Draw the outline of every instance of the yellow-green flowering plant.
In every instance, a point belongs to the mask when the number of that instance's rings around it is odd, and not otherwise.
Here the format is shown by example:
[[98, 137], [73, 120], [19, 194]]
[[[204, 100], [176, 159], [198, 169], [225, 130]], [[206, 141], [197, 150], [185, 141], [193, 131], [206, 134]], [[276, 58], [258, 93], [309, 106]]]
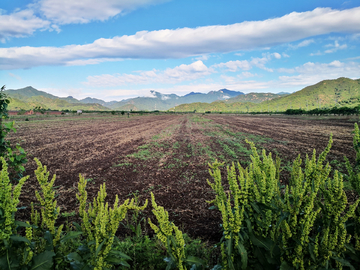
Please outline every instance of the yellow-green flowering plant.
[[[35, 157], [35, 161], [38, 167], [35, 171], [35, 175], [39, 183], [41, 190], [41, 194], [39, 191], [35, 191], [36, 198], [37, 198], [41, 206], [41, 226], [43, 230], [47, 230], [52, 234], [54, 247], [59, 240], [63, 227], [62, 223], [57, 229], [55, 225], [60, 213], [60, 207], [57, 207], [57, 202], [55, 199], [55, 191], [53, 187], [54, 183], [56, 179], [55, 173], [49, 182], [49, 179], [50, 172], [47, 171], [47, 167], [42, 165], [40, 161]], [[36, 225], [39, 216], [38, 212], [33, 210], [33, 221]]]
[[[213, 183], [208, 180], [210, 187], [216, 192], [216, 196], [214, 200], [209, 202], [214, 204], [219, 210], [222, 216], [222, 226], [224, 235], [221, 246], [221, 250], [223, 265], [223, 269], [245, 269], [253, 267], [264, 267], [268, 268], [279, 262], [279, 256], [273, 255], [280, 251], [273, 248], [276, 234], [276, 226], [273, 226], [278, 218], [280, 212], [275, 209], [279, 203], [279, 176], [280, 160], [273, 161], [271, 154], [267, 155], [263, 150], [261, 159], [253, 143], [249, 142], [252, 150], [251, 163], [248, 168], [244, 169], [239, 163], [227, 167], [227, 176], [228, 190], [222, 182], [221, 171], [220, 169], [221, 163], [216, 162], [210, 166], [210, 174], [214, 179]], [[255, 259], [264, 256], [266, 252], [270, 260], [264, 259], [262, 265], [258, 265], [259, 260]]]
[[[2, 156], [0, 159], [2, 169], [0, 173], [0, 268], [5, 267], [9, 268], [25, 264], [30, 260], [31, 260], [32, 254], [28, 252], [24, 252], [24, 254], [20, 254], [16, 252], [16, 249], [23, 250], [31, 243], [26, 239], [17, 235], [17, 229], [21, 224], [15, 220], [15, 214], [17, 211], [17, 205], [18, 205], [22, 187], [29, 176], [21, 178], [16, 186], [12, 186], [9, 176], [7, 163]], [[26, 241], [25, 247], [20, 245], [25, 243]], [[21, 258], [18, 256], [21, 255]]]
[[[348, 173], [348, 179], [351, 184], [352, 187], [359, 196], [360, 194], [360, 133], [359, 128], [357, 123], [355, 123], [354, 126], [354, 131], [353, 144], [356, 155], [355, 165], [354, 167], [350, 164], [349, 160], [345, 157], [344, 156], [346, 166]], [[355, 213], [354, 221], [355, 225], [354, 237], [355, 243], [355, 248], [359, 255], [360, 255], [360, 209], [359, 207]]]
[[167, 250], [167, 252], [170, 257], [164, 259], [167, 261], [168, 265], [167, 269], [175, 268], [181, 270], [186, 270], [187, 268], [185, 264], [189, 264], [193, 267], [190, 269], [197, 269], [196, 266], [203, 266], [205, 263], [200, 259], [196, 257], [192, 256], [186, 256], [185, 251], [185, 242], [183, 234], [174, 223], [169, 221], [169, 215], [167, 211], [162, 207], [157, 205], [154, 194], [151, 193], [151, 200], [153, 209], [152, 211], [156, 218], [158, 222], [158, 226], [153, 223], [149, 217], [148, 222], [151, 227], [155, 232], [156, 236]]
[[113, 264], [120, 264], [124, 266], [129, 266], [125, 260], [131, 258], [120, 252], [113, 250], [114, 241], [116, 240], [115, 235], [119, 227], [120, 222], [124, 219], [128, 210], [142, 211], [147, 205], [147, 199], [143, 206], [138, 206], [133, 199], [131, 200], [127, 199], [123, 204], [119, 205], [119, 200], [117, 195], [113, 207], [111, 209], [106, 201], [105, 203], [106, 193], [105, 183], [101, 186], [97, 196], [92, 203], [87, 204], [86, 179], [80, 175], [78, 186], [79, 193], [76, 195], [79, 202], [79, 214], [82, 220], [81, 226], [83, 234], [87, 241], [87, 245], [91, 254], [89, 264], [96, 270], [100, 270], [112, 267]]
[[186, 270], [186, 267], [184, 266], [185, 254], [185, 244], [184, 239], [182, 233], [174, 223], [170, 222], [169, 219], [168, 213], [163, 207], [156, 205], [155, 197], [153, 193], [151, 193], [153, 212], [160, 226], [157, 226], [152, 222], [150, 218], [148, 220], [149, 224], [156, 234], [157, 237], [165, 247], [167, 247], [168, 252], [171, 258], [170, 264], [174, 262], [179, 270]]

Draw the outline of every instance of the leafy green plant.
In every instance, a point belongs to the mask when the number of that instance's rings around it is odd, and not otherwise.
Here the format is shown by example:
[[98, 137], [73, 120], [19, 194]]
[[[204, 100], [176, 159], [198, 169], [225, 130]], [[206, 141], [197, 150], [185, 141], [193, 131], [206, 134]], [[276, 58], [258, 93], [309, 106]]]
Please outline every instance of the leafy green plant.
[[[17, 234], [17, 230], [20, 223], [16, 222], [15, 215], [19, 201], [19, 197], [21, 193], [22, 187], [29, 176], [21, 178], [18, 184], [13, 188], [9, 177], [7, 165], [4, 158], [1, 156], [2, 168], [0, 175], [0, 269], [7, 269], [19, 267], [21, 264], [25, 264], [28, 260], [28, 256], [31, 256], [26, 246], [30, 244], [26, 238], [20, 238]], [[16, 244], [20, 242], [20, 249], [28, 251], [24, 256], [20, 256], [15, 250], [18, 248]]]
[[[353, 144], [356, 155], [355, 165], [356, 166], [352, 167], [349, 161], [346, 157], [344, 157], [346, 166], [348, 173], [348, 179], [353, 189], [359, 196], [360, 194], [360, 133], [359, 128], [357, 123], [355, 123], [354, 126], [354, 131]], [[357, 214], [355, 220], [354, 232], [355, 244], [355, 248], [357, 252], [357, 256], [359, 256], [360, 254], [360, 210], [358, 207], [357, 212]]]
[[25, 169], [23, 165], [27, 162], [26, 153], [19, 143], [17, 143], [13, 147], [10, 142], [6, 139], [7, 134], [12, 131], [12, 132], [16, 133], [15, 125], [14, 121], [6, 123], [3, 123], [3, 119], [8, 119], [8, 110], [7, 110], [10, 100], [4, 92], [6, 86], [2, 86], [0, 93], [0, 156], [4, 157], [10, 167], [14, 172], [17, 178], [21, 178]]
[[[78, 184], [79, 194], [76, 195], [80, 203], [79, 208], [79, 214], [82, 220], [81, 226], [81, 230], [86, 239], [87, 243], [83, 246], [83, 250], [88, 250], [88, 253], [84, 254], [85, 258], [81, 257], [81, 252], [75, 252], [70, 259], [79, 264], [87, 263], [94, 267], [94, 270], [99, 270], [104, 268], [108, 268], [115, 264], [129, 266], [126, 260], [130, 258], [126, 255], [113, 249], [113, 245], [115, 240], [115, 235], [120, 223], [125, 217], [127, 211], [131, 209], [141, 211], [147, 206], [147, 200], [144, 205], [145, 206], [140, 207], [136, 205], [133, 198], [130, 202], [128, 198], [122, 205], [119, 205], [119, 200], [117, 196], [116, 197], [113, 208], [109, 208], [108, 203], [105, 203], [106, 194], [105, 183], [101, 186], [97, 197], [87, 207], [87, 201], [86, 182], [85, 178], [80, 175], [80, 179]], [[90, 253], [90, 258], [86, 255]]]
[[168, 265], [166, 269], [171, 269], [175, 267], [180, 270], [187, 270], [185, 264], [196, 265], [191, 269], [196, 269], [196, 266], [200, 266], [204, 265], [204, 262], [198, 258], [192, 256], [186, 257], [185, 252], [185, 243], [184, 238], [182, 233], [174, 223], [170, 222], [168, 212], [162, 207], [157, 205], [155, 201], [155, 197], [153, 193], [151, 193], [153, 212], [159, 224], [159, 227], [152, 223], [150, 217], [148, 220], [150, 226], [154, 231], [157, 237], [161, 242], [166, 249], [167, 253], [170, 257], [164, 258]]

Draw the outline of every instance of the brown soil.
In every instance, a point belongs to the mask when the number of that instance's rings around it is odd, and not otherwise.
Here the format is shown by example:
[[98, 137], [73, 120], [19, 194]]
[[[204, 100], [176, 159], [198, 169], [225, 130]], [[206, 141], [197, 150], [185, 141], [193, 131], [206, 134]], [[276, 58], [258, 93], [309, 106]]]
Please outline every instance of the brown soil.
[[[328, 159], [343, 161], [344, 154], [353, 162], [354, 154], [352, 147], [352, 132], [355, 122], [346, 118], [332, 119], [313, 119], [266, 116], [209, 115], [199, 117], [211, 119], [212, 125], [191, 121], [189, 115], [152, 115], [127, 118], [123, 116], [82, 116], [57, 118], [53, 117], [35, 121], [24, 122], [18, 121], [18, 132], [12, 136], [12, 140], [19, 138], [24, 141], [20, 144], [28, 153], [29, 161], [26, 165], [26, 171], [31, 177], [24, 185], [21, 200], [21, 206], [28, 206], [31, 201], [36, 201], [34, 190], [39, 188], [33, 172], [37, 168], [32, 158], [36, 157], [47, 167], [51, 174], [57, 174], [55, 185], [59, 194], [57, 200], [62, 212], [76, 211], [78, 206], [76, 196], [78, 178], [80, 173], [89, 180], [87, 188], [89, 200], [96, 196], [100, 184], [105, 183], [110, 204], [117, 194], [122, 202], [134, 193], [141, 195], [141, 202], [150, 198], [150, 190], [154, 193], [158, 204], [164, 207], [169, 213], [170, 219], [184, 231], [194, 237], [199, 237], [212, 241], [219, 241], [221, 237], [220, 228], [221, 217], [217, 211], [208, 209], [210, 205], [205, 201], [214, 199], [214, 194], [205, 180], [211, 177], [208, 172], [208, 157], [195, 153], [201, 153], [197, 144], [210, 145], [214, 152], [218, 153], [220, 149], [214, 138], [206, 134], [218, 124], [236, 132], [255, 134], [274, 139], [270, 144], [262, 145], [268, 150], [276, 150], [286, 164], [287, 160], [293, 160], [300, 153], [307, 153], [311, 155], [314, 148], [320, 153], [327, 145], [330, 133], [333, 133], [334, 143]], [[139, 151], [139, 147], [152, 142], [158, 142], [153, 153], [154, 157], [140, 159], [130, 155]], [[29, 209], [19, 211], [19, 218], [29, 218]], [[150, 206], [144, 212], [153, 219]], [[281, 180], [286, 182], [286, 172]]]

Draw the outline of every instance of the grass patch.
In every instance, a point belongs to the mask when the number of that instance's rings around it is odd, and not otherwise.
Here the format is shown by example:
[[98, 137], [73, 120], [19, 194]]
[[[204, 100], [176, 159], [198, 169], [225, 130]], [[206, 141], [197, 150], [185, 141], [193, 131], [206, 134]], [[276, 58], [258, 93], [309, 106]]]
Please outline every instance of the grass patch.
[[203, 122], [210, 122], [214, 120], [208, 119], [207, 118], [197, 115], [192, 115], [189, 120], [192, 122], [196, 123]]
[[120, 167], [127, 166], [125, 167], [130, 166], [133, 164], [129, 162], [124, 162], [126, 163], [122, 163], [114, 165], [113, 167]]

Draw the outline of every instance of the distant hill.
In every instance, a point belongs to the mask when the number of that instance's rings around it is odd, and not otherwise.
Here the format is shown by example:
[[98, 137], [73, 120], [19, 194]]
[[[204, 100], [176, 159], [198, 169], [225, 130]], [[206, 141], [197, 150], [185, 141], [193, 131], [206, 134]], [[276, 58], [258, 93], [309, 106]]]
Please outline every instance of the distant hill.
[[8, 96], [19, 99], [19, 100], [26, 101], [30, 98], [36, 96], [41, 96], [46, 97], [52, 99], [54, 99], [59, 98], [55, 96], [50, 94], [43, 91], [40, 91], [30, 86], [27, 87], [15, 90], [6, 90], [5, 92]]
[[[354, 80], [342, 77], [335, 80], [325, 80], [296, 92], [288, 95], [272, 96], [276, 94], [271, 94], [267, 97], [273, 96], [274, 98], [267, 100], [266, 99], [259, 103], [251, 102], [252, 99], [257, 101], [265, 97], [258, 93], [256, 94], [253, 93], [219, 102], [214, 102], [209, 104], [203, 103], [184, 104], [171, 109], [177, 111], [190, 111], [197, 110], [198, 112], [209, 111], [240, 111], [244, 112], [259, 111], [284, 111], [287, 109], [298, 109], [300, 108], [310, 110], [315, 108], [319, 108], [339, 106], [347, 106], [352, 107], [360, 104], [360, 79]], [[253, 98], [250, 94], [254, 95]]]
[[298, 109], [300, 108], [310, 110], [310, 109], [339, 106], [347, 106], [352, 107], [360, 104], [360, 79], [354, 80], [342, 77], [335, 80], [325, 80], [313, 85], [306, 87], [303, 89], [292, 94], [273, 100], [261, 103], [261, 109], [266, 111], [268, 107], [271, 111], [291, 109]]
[[10, 97], [11, 101], [8, 108], [10, 110], [21, 110], [19, 109], [29, 110], [39, 106], [46, 109], [63, 110], [76, 110], [80, 109], [85, 110], [98, 110], [100, 111], [109, 110], [109, 109], [99, 104], [95, 103], [82, 103], [72, 97], [60, 98], [42, 91], [40, 91], [30, 86], [21, 89], [15, 90], [6, 90], [5, 93]]

